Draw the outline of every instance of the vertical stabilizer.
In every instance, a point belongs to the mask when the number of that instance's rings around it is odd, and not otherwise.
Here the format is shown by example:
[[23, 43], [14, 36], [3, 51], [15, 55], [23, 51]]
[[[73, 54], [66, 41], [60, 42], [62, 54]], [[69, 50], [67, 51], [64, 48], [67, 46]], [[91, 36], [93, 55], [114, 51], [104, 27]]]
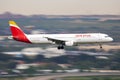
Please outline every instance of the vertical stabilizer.
[[9, 21], [9, 24], [12, 35], [13, 39], [19, 41], [29, 43], [31, 43], [27, 37], [27, 36], [20, 28], [14, 21]]

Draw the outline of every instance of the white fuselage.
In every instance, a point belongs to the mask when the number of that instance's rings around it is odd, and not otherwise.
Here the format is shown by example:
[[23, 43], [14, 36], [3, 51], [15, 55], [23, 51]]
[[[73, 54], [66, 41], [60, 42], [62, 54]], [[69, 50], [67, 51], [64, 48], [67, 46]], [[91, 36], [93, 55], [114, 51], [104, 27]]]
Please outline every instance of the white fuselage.
[[75, 43], [77, 46], [77, 44], [86, 43], [100, 43], [109, 42], [113, 40], [113, 39], [106, 34], [98, 33], [85, 33], [81, 34], [41, 34], [31, 35], [27, 35], [27, 38], [33, 43], [53, 43], [54, 41], [47, 39], [49, 38], [60, 41], [68, 42], [72, 42], [71, 41]]

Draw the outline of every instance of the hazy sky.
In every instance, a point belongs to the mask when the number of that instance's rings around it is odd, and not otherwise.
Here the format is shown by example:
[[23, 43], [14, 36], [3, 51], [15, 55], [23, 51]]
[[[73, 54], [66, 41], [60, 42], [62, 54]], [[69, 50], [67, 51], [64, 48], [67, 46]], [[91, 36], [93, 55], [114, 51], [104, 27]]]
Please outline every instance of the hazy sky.
[[64, 14], [65, 15], [76, 15], [85, 14], [83, 15], [90, 14], [116, 14], [120, 15], [120, 0], [0, 0], [0, 14], [5, 12], [8, 11], [19, 14], [31, 15], [32, 14], [45, 14], [60, 15]]

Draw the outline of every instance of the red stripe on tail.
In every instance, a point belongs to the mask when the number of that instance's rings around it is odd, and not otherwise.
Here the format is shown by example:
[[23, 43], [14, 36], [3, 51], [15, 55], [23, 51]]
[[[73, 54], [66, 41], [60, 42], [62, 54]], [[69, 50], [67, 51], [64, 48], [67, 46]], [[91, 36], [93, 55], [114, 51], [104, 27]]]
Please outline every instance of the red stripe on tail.
[[26, 35], [20, 28], [13, 25], [12, 27], [10, 24], [10, 28], [12, 33], [13, 39], [19, 41], [27, 43], [31, 43], [27, 37], [26, 36]]

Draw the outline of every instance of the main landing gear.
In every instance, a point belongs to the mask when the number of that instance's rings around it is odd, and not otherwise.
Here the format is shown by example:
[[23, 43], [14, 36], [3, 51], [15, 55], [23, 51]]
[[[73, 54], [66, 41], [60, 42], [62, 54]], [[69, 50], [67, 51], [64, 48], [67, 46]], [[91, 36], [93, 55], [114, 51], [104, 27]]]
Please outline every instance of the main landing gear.
[[57, 47], [60, 51], [60, 49], [64, 49], [64, 45], [60, 45]]

